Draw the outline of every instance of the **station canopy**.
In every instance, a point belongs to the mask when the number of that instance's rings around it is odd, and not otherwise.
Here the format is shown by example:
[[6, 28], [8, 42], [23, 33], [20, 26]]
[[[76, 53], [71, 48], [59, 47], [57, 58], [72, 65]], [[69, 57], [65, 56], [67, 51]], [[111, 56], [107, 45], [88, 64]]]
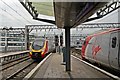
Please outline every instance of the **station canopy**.
[[82, 23], [83, 23], [91, 16], [95, 13], [106, 4], [108, 3], [106, 2], [58, 2], [60, 3], [56, 2], [54, 4], [54, 9], [55, 19], [57, 26], [57, 27], [62, 28], [71, 27], [69, 28], [74, 27], [75, 27], [81, 24]]
[[[61, 2], [57, 0], [50, 0], [47, 2], [37, 1], [33, 2], [35, 1], [33, 0], [32, 5], [35, 7], [39, 15], [40, 14], [51, 16], [54, 16], [55, 17], [55, 21], [51, 20], [52, 21], [48, 20], [50, 21], [46, 20], [42, 20], [43, 21], [47, 21], [45, 22], [56, 24], [58, 28], [75, 27], [86, 21], [87, 19], [95, 13], [101, 8], [107, 4], [109, 2], [72, 2], [68, 0], [64, 0], [67, 2]], [[32, 1], [32, 0], [28, 0], [31, 1]], [[42, 19], [38, 19], [40, 20]]]

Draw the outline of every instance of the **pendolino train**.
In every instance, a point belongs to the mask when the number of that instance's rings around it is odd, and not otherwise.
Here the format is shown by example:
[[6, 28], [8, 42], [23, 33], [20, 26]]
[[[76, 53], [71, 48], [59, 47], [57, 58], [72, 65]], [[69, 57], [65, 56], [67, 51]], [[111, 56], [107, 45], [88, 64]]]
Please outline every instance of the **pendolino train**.
[[82, 52], [81, 50], [82, 59], [86, 59], [93, 63], [96, 63], [101, 64], [110, 68], [116, 70], [120, 71], [120, 28], [116, 28], [118, 29], [111, 29], [96, 33], [87, 37], [83, 45], [82, 46]]
[[32, 59], [36, 61], [38, 61], [45, 57], [48, 53], [54, 51], [55, 49], [54, 40], [51, 38], [45, 38], [47, 39], [43, 38], [39, 38], [41, 39], [36, 39], [31, 43], [30, 50], [31, 50], [29, 54]]

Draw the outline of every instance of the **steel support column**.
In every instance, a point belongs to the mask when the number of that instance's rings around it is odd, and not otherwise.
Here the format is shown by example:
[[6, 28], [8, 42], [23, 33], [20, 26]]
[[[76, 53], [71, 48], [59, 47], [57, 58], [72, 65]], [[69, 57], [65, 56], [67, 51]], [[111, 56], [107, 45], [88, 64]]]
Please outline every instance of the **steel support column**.
[[29, 31], [28, 26], [25, 26], [25, 50], [29, 50]]
[[65, 53], [66, 57], [66, 71], [71, 71], [71, 65], [70, 52], [70, 28], [69, 27], [65, 27], [65, 41], [66, 51], [66, 55]]

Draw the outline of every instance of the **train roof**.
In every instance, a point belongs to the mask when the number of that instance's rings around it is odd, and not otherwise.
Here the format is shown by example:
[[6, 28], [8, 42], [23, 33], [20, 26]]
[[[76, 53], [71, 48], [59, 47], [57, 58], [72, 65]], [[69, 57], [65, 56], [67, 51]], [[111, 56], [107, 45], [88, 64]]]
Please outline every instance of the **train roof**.
[[33, 41], [40, 40], [45, 40], [45, 38], [37, 38]]
[[95, 36], [104, 34], [114, 31], [120, 30], [120, 28], [114, 28], [110, 29], [104, 29], [97, 31], [90, 35], [88, 36]]

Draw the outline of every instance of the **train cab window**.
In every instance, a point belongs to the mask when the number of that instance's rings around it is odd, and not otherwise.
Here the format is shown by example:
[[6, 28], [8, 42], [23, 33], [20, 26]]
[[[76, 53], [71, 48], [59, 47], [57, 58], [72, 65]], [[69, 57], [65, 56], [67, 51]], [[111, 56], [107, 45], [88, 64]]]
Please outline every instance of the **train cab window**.
[[116, 47], [117, 39], [118, 38], [114, 37], [112, 39], [112, 48], [115, 48]]
[[86, 42], [86, 39], [83, 43], [84, 46]]
[[33, 49], [38, 50], [42, 48], [44, 44], [44, 41], [42, 40], [38, 40], [40, 39], [36, 40], [32, 43], [32, 47]]

